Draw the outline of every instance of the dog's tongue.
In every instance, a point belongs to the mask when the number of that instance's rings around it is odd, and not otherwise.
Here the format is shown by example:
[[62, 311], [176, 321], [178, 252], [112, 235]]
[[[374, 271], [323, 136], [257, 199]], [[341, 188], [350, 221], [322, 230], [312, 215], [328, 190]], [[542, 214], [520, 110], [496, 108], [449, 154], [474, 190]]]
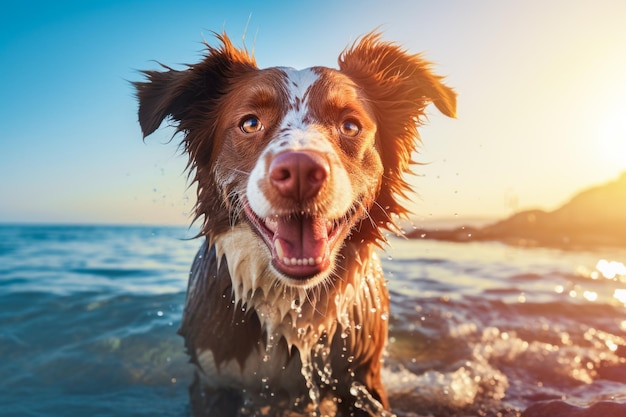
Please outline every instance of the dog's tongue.
[[293, 267], [304, 266], [304, 269], [311, 269], [311, 267], [317, 267], [314, 269], [323, 269], [328, 257], [328, 240], [327, 223], [326, 219], [316, 216], [305, 216], [297, 217], [294, 216], [290, 217], [282, 217], [277, 220], [277, 227], [275, 231], [273, 239], [275, 248], [275, 255], [279, 264]]

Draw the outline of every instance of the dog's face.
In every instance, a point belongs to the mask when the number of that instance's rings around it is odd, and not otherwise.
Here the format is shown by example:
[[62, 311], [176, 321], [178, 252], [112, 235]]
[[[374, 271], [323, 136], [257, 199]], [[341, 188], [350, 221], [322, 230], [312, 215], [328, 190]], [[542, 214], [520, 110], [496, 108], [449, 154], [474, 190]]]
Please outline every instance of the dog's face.
[[210, 48], [206, 60], [183, 71], [147, 72], [149, 83], [136, 83], [140, 104], [140, 122], [145, 135], [151, 134], [168, 115], [178, 122], [178, 130], [185, 135], [185, 145], [198, 186], [197, 216], [204, 216], [203, 233], [213, 238], [244, 222], [255, 232], [251, 236], [267, 248], [271, 266], [280, 280], [288, 285], [309, 287], [318, 284], [332, 274], [338, 252], [346, 238], [370, 242], [382, 239], [382, 228], [388, 227], [392, 214], [404, 214], [405, 210], [395, 199], [409, 188], [401, 177], [409, 166], [417, 137], [416, 126], [426, 104], [432, 101], [446, 114], [452, 116], [455, 108], [454, 93], [429, 72], [428, 64], [413, 55], [408, 55], [392, 44], [381, 43], [373, 33], [342, 55], [339, 70], [317, 67], [298, 71], [287, 68], [258, 69], [246, 52], [234, 48], [225, 36], [222, 49]]
[[316, 68], [299, 71], [281, 68], [255, 71], [242, 79], [223, 97], [224, 115], [217, 128], [217, 135], [223, 138], [222, 148], [215, 160], [215, 182], [225, 189], [246, 215], [238, 221], [248, 221], [266, 245], [271, 255], [271, 264], [290, 285], [311, 285], [331, 272], [337, 251], [350, 231], [372, 205], [379, 188], [383, 167], [375, 142], [376, 132], [375, 115], [362, 90], [349, 78], [337, 71], [323, 68]]

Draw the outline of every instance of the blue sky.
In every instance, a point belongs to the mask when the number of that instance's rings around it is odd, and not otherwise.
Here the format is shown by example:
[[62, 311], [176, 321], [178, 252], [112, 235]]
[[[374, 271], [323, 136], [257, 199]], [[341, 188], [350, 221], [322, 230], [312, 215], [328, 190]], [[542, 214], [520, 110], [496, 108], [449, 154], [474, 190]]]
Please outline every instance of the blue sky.
[[436, 68], [459, 93], [458, 120], [447, 120], [430, 107], [430, 123], [421, 130], [424, 144], [419, 160], [428, 164], [415, 168], [420, 175], [411, 180], [419, 194], [411, 203], [418, 219], [509, 215], [512, 209], [534, 207], [555, 208], [581, 188], [617, 177], [626, 167], [626, 2], [622, 1], [418, 1], [317, 1], [313, 2], [247, 1], [66, 1], [42, 2], [28, 1], [2, 3], [0, 12], [0, 222], [159, 223], [187, 224], [195, 189], [188, 189], [184, 170], [186, 159], [178, 153], [176, 140], [168, 144], [173, 130], [164, 126], [143, 143], [136, 116], [137, 105], [129, 81], [141, 80], [140, 69], [157, 69], [156, 61], [171, 65], [197, 62], [203, 54], [202, 39], [212, 42], [211, 31], [226, 31], [239, 46], [246, 31], [246, 45], [254, 51], [259, 67], [282, 65], [302, 68], [314, 65], [335, 66], [339, 52], [361, 34], [380, 27], [386, 39], [393, 40], [437, 63]]

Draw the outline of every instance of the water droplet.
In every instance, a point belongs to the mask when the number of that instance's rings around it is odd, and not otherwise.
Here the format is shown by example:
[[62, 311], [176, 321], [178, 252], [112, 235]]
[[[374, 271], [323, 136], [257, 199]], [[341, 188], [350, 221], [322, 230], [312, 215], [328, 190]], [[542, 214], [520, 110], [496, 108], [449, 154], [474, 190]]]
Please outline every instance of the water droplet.
[[302, 308], [298, 299], [294, 299], [291, 303], [291, 309], [298, 313], [301, 313], [302, 309]]

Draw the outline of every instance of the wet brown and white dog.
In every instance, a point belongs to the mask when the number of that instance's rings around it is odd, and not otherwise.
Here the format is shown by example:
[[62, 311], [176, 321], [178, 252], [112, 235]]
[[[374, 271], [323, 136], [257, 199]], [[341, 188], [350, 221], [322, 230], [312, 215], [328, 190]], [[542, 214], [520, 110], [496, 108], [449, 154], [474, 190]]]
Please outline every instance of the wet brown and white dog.
[[340, 54], [338, 70], [322, 67], [299, 70], [279, 67], [260, 70], [246, 50], [234, 47], [226, 35], [218, 35], [220, 46], [210, 47], [203, 61], [182, 70], [145, 71], [147, 81], [135, 83], [139, 102], [139, 119], [144, 137], [154, 132], [165, 118], [172, 118], [182, 136], [197, 187], [196, 217], [203, 219], [201, 235], [206, 239], [193, 263], [181, 329], [190, 355], [199, 370], [194, 388], [197, 409], [212, 415], [245, 415], [246, 411], [266, 404], [304, 410], [314, 409], [330, 397], [339, 415], [379, 414], [390, 407], [381, 380], [382, 354], [387, 339], [388, 293], [375, 248], [385, 241], [384, 230], [394, 229], [394, 218], [407, 214], [399, 200], [410, 189], [402, 174], [408, 172], [418, 140], [417, 128], [429, 102], [449, 117], [455, 114], [456, 94], [431, 72], [429, 63], [371, 32]]

